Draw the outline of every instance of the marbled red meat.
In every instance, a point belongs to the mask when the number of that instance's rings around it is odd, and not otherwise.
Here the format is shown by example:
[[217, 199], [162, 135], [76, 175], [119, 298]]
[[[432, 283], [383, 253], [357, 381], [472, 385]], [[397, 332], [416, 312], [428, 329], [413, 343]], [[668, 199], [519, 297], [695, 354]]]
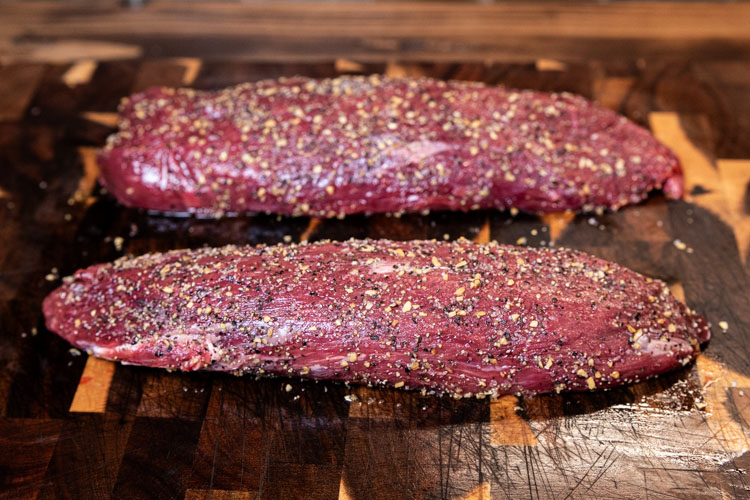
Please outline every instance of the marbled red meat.
[[536, 249], [468, 242], [352, 240], [311, 244], [181, 250], [124, 259], [80, 270], [47, 298], [43, 304], [48, 328], [94, 356], [140, 365], [188, 371], [205, 370], [338, 380], [469, 396], [546, 393], [553, 391], [599, 389], [638, 381], [683, 366], [694, 358], [711, 335], [705, 320], [673, 297], [665, 284], [614, 264], [577, 251], [562, 249]]
[[661, 188], [670, 198], [682, 196], [682, 175], [676, 156], [640, 126], [579, 96], [514, 90], [474, 83], [370, 76], [317, 80], [300, 77], [251, 83], [215, 92], [203, 92], [187, 89], [154, 88], [124, 100], [120, 108], [119, 133], [112, 135], [99, 155], [102, 184], [125, 205], [161, 211], [212, 214], [258, 212], [329, 217], [356, 213], [415, 212], [428, 210], [517, 209], [532, 212], [613, 209], [643, 200], [651, 190]]

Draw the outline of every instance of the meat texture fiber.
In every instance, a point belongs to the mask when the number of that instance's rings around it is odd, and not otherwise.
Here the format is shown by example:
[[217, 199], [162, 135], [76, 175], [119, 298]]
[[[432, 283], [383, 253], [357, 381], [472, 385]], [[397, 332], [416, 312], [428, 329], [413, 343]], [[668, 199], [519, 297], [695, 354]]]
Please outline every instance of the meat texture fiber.
[[324, 379], [415, 389], [463, 397], [599, 389], [635, 382], [681, 367], [693, 359], [711, 335], [706, 321], [672, 296], [664, 283], [578, 251], [563, 249], [536, 249], [468, 242], [350, 240], [309, 244], [184, 250], [126, 258], [78, 271], [43, 302], [48, 328], [92, 355], [133, 364], [186, 371], [205, 370]]
[[102, 184], [125, 205], [161, 211], [213, 215], [254, 212], [330, 217], [356, 213], [417, 212], [428, 210], [518, 209], [530, 212], [612, 209], [643, 200], [651, 190], [661, 188], [671, 198], [682, 196], [682, 176], [677, 157], [644, 129], [621, 116], [574, 95], [512, 90], [465, 82], [391, 78], [376, 76], [317, 80], [299, 77], [250, 83], [215, 92], [201, 92], [189, 89], [154, 88], [124, 100], [120, 108], [119, 132], [111, 137], [98, 157]]

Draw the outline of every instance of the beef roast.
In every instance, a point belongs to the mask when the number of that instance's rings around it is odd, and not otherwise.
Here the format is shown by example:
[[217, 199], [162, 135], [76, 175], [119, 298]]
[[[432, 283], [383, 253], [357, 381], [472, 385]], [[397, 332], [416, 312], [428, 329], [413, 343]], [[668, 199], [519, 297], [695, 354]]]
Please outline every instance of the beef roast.
[[601, 389], [634, 382], [683, 366], [694, 358], [711, 334], [705, 320], [673, 297], [665, 285], [620, 266], [577, 251], [562, 249], [536, 249], [467, 242], [350, 240], [310, 244], [182, 250], [123, 259], [82, 269], [46, 298], [43, 306], [48, 328], [95, 356], [139, 365], [189, 371], [206, 370], [325, 379], [416, 389], [459, 396], [545, 393], [552, 391]]
[[358, 213], [415, 212], [428, 210], [517, 209], [532, 212], [613, 209], [643, 200], [652, 189], [662, 188], [669, 197], [682, 196], [682, 176], [676, 156], [640, 126], [579, 96], [514, 90], [465, 82], [391, 78], [376, 76], [317, 80], [300, 77], [249, 83], [213, 93], [185, 89], [154, 88], [124, 100], [120, 108], [119, 132], [111, 137], [98, 157], [102, 184], [125, 205], [161, 211], [212, 214], [259, 212], [327, 217]]

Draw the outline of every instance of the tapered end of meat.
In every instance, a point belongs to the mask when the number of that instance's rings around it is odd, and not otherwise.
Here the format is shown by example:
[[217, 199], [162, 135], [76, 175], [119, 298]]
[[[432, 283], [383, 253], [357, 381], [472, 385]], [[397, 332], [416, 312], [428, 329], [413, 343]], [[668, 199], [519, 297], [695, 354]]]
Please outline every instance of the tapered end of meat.
[[211, 332], [199, 335], [176, 332], [169, 343], [165, 343], [163, 338], [151, 335], [158, 330], [158, 322], [162, 321], [166, 311], [162, 308], [155, 313], [147, 310], [155, 305], [146, 294], [138, 298], [129, 296], [118, 276], [112, 272], [112, 264], [99, 264], [76, 272], [73, 276], [65, 279], [65, 283], [45, 298], [42, 306], [47, 328], [78, 348], [97, 357], [130, 364], [187, 371], [202, 369], [210, 365], [216, 359]]
[[119, 346], [123, 341], [119, 336], [106, 336], [98, 337], [94, 332], [88, 333], [82, 321], [82, 313], [87, 309], [91, 315], [91, 308], [77, 302], [72, 302], [73, 297], [83, 297], [97, 292], [89, 285], [93, 282], [93, 278], [101, 270], [106, 269], [106, 265], [99, 264], [76, 272], [75, 276], [65, 278], [64, 284], [57, 288], [44, 299], [42, 306], [47, 329], [54, 332], [75, 346], [89, 352], [95, 347], [97, 351]]
[[682, 199], [684, 192], [684, 178], [681, 167], [676, 158], [671, 174], [664, 183], [662, 187], [662, 190], [667, 198], [674, 199]]
[[102, 149], [97, 155], [97, 162], [99, 169], [99, 183], [123, 205], [136, 208], [149, 208], [149, 193], [144, 193], [145, 189], [140, 176], [135, 172], [134, 161], [130, 158], [126, 158], [112, 151], [106, 153]]
[[[163, 143], [151, 141], [148, 146], [130, 147], [111, 144], [107, 149], [98, 152], [97, 161], [100, 171], [99, 180], [102, 186], [122, 204], [129, 207], [175, 213], [200, 213], [207, 212], [206, 203], [195, 191], [195, 183], [180, 166], [177, 161]], [[116, 136], [113, 136], [111, 143], [117, 143]]]

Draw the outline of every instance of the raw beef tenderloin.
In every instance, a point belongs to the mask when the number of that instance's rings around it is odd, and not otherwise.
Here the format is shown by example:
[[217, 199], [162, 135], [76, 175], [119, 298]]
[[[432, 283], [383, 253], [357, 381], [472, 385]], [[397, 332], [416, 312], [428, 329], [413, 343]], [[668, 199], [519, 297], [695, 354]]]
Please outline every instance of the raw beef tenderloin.
[[512, 90], [475, 83], [370, 76], [317, 80], [301, 77], [250, 83], [211, 93], [186, 89], [154, 88], [122, 101], [118, 130], [98, 156], [102, 184], [125, 205], [160, 211], [214, 215], [254, 212], [330, 217], [356, 213], [415, 212], [429, 210], [518, 209], [530, 212], [612, 209], [643, 200], [651, 190], [661, 188], [670, 198], [682, 195], [682, 175], [676, 156], [647, 131], [623, 117], [575, 95]]
[[210, 370], [334, 380], [407, 388], [460, 396], [546, 393], [552, 391], [600, 389], [635, 382], [681, 367], [693, 359], [710, 336], [706, 321], [672, 296], [666, 285], [610, 262], [576, 251], [564, 249], [537, 249], [467, 242], [350, 240], [309, 244], [184, 250], [126, 258], [78, 271], [43, 302], [48, 328], [92, 355], [132, 364], [180, 370]]

